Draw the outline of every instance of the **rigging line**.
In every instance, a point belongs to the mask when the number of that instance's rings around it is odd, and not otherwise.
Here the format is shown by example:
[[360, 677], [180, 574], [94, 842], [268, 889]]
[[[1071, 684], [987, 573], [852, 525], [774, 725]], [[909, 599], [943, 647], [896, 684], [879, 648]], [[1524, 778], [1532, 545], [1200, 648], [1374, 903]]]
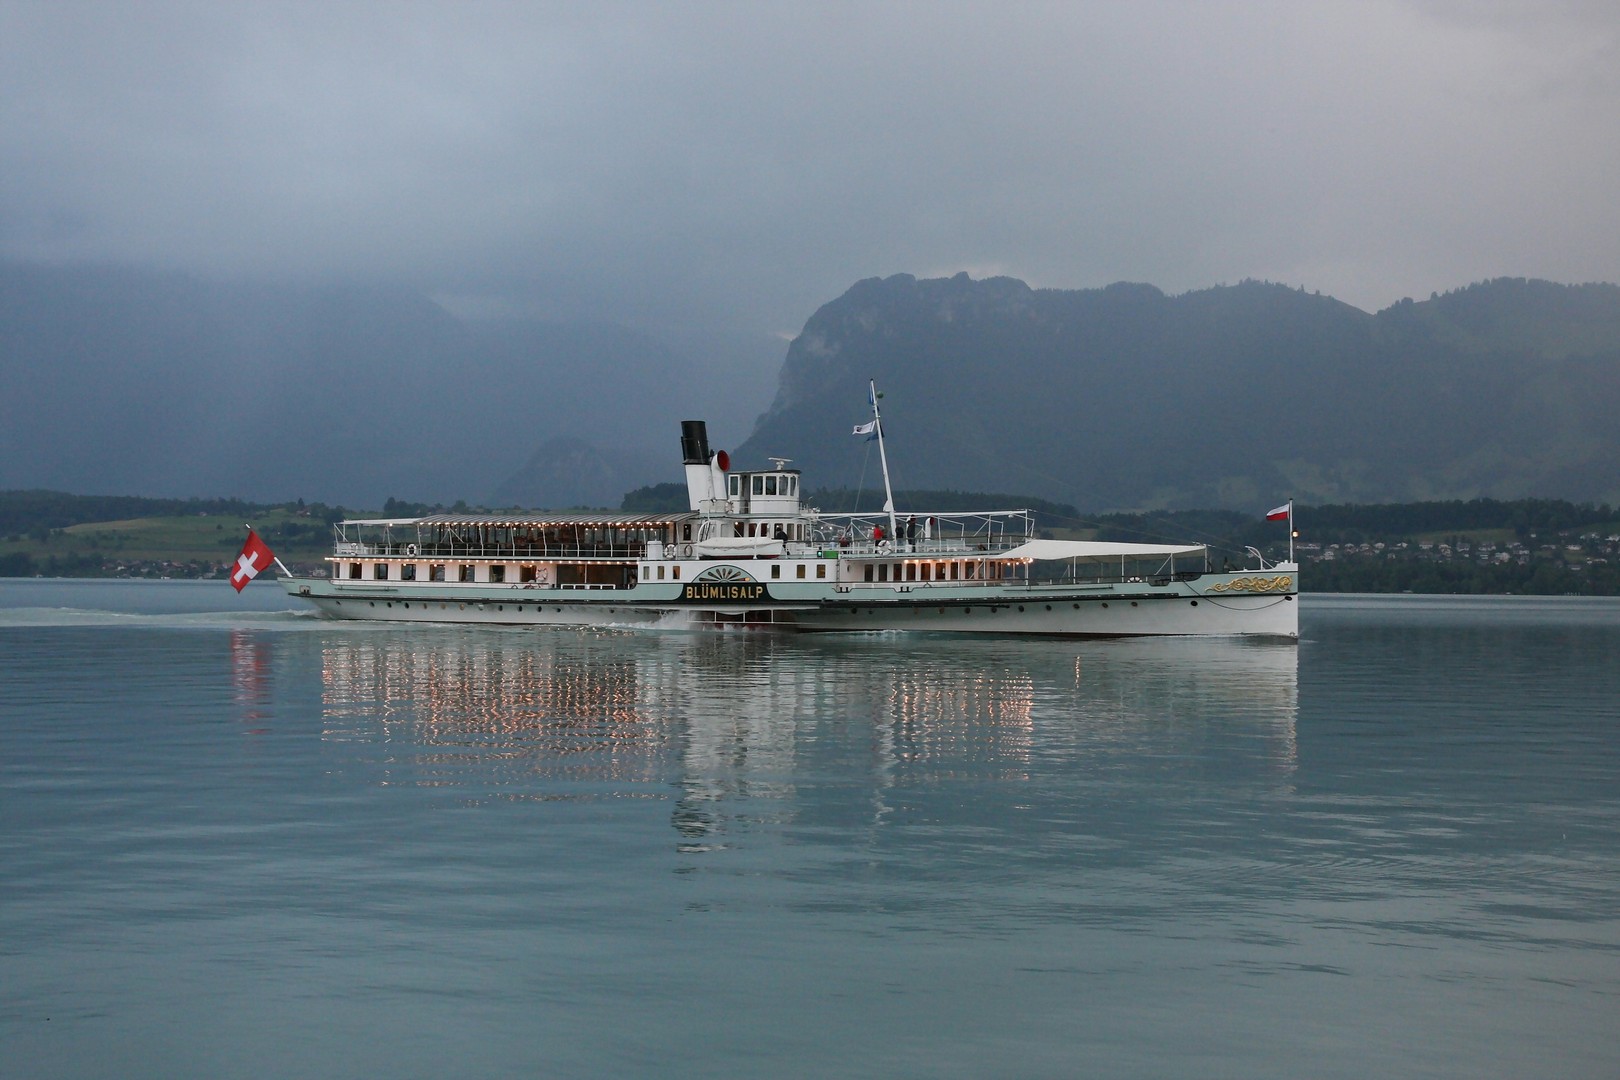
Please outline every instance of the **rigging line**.
[[864, 481], [870, 464], [872, 452], [871, 445], [871, 440], [867, 439], [857, 485], [850, 494], [853, 505], [849, 506], [844, 512], [849, 513], [858, 513], [860, 499], [864, 492]]

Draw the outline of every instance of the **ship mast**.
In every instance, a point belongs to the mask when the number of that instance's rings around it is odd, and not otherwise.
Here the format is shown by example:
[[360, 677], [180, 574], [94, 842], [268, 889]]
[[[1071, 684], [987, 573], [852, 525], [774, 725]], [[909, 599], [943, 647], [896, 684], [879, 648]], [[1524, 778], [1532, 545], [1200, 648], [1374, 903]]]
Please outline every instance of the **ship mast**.
[[884, 443], [883, 427], [878, 402], [880, 396], [875, 387], [875, 380], [869, 380], [869, 399], [873, 411], [876, 436], [879, 444], [880, 458], [885, 488], [886, 501], [884, 507], [888, 515], [888, 534], [897, 551], [899, 546], [896, 536], [896, 518]]

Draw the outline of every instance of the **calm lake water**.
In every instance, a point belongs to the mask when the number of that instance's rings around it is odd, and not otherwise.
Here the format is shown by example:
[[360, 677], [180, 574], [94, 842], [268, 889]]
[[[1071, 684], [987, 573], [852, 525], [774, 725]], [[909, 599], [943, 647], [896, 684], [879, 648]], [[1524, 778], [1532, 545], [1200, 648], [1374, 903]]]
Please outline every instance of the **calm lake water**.
[[82, 582], [0, 581], [0, 1075], [7, 1077], [824, 1077], [1616, 1077], [1620, 1051], [1620, 602], [1572, 599], [1305, 596], [1298, 646], [1210, 641], [1011, 641], [883, 634], [811, 637], [346, 626], [307, 617], [264, 581], [238, 596], [222, 582]]

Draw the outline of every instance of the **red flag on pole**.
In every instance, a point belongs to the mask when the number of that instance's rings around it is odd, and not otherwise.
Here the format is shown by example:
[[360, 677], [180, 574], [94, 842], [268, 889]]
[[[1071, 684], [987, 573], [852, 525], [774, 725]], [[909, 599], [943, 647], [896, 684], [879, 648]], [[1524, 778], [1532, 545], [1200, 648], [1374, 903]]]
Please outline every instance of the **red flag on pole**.
[[230, 576], [231, 583], [238, 592], [274, 560], [273, 552], [257, 534], [250, 528], [247, 539]]
[[1291, 501], [1267, 512], [1266, 519], [1272, 521], [1281, 520], [1285, 520], [1289, 518], [1292, 506]]

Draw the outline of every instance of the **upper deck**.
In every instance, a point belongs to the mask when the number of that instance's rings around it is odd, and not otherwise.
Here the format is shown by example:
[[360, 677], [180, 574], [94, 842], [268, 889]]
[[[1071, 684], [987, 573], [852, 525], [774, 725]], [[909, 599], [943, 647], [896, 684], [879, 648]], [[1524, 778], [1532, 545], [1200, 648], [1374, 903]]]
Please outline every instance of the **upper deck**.
[[781, 541], [780, 555], [807, 558], [832, 553], [848, 557], [888, 558], [903, 554], [951, 556], [1000, 554], [1033, 537], [1033, 522], [1028, 510], [898, 515], [878, 514], [827, 514], [797, 509], [789, 516], [767, 509], [760, 513], [591, 514], [433, 515], [419, 518], [349, 519], [335, 525], [334, 558], [507, 559], [542, 561], [635, 561], [648, 558], [705, 557], [748, 558], [745, 554], [711, 555], [699, 551], [704, 541], [745, 538]]

